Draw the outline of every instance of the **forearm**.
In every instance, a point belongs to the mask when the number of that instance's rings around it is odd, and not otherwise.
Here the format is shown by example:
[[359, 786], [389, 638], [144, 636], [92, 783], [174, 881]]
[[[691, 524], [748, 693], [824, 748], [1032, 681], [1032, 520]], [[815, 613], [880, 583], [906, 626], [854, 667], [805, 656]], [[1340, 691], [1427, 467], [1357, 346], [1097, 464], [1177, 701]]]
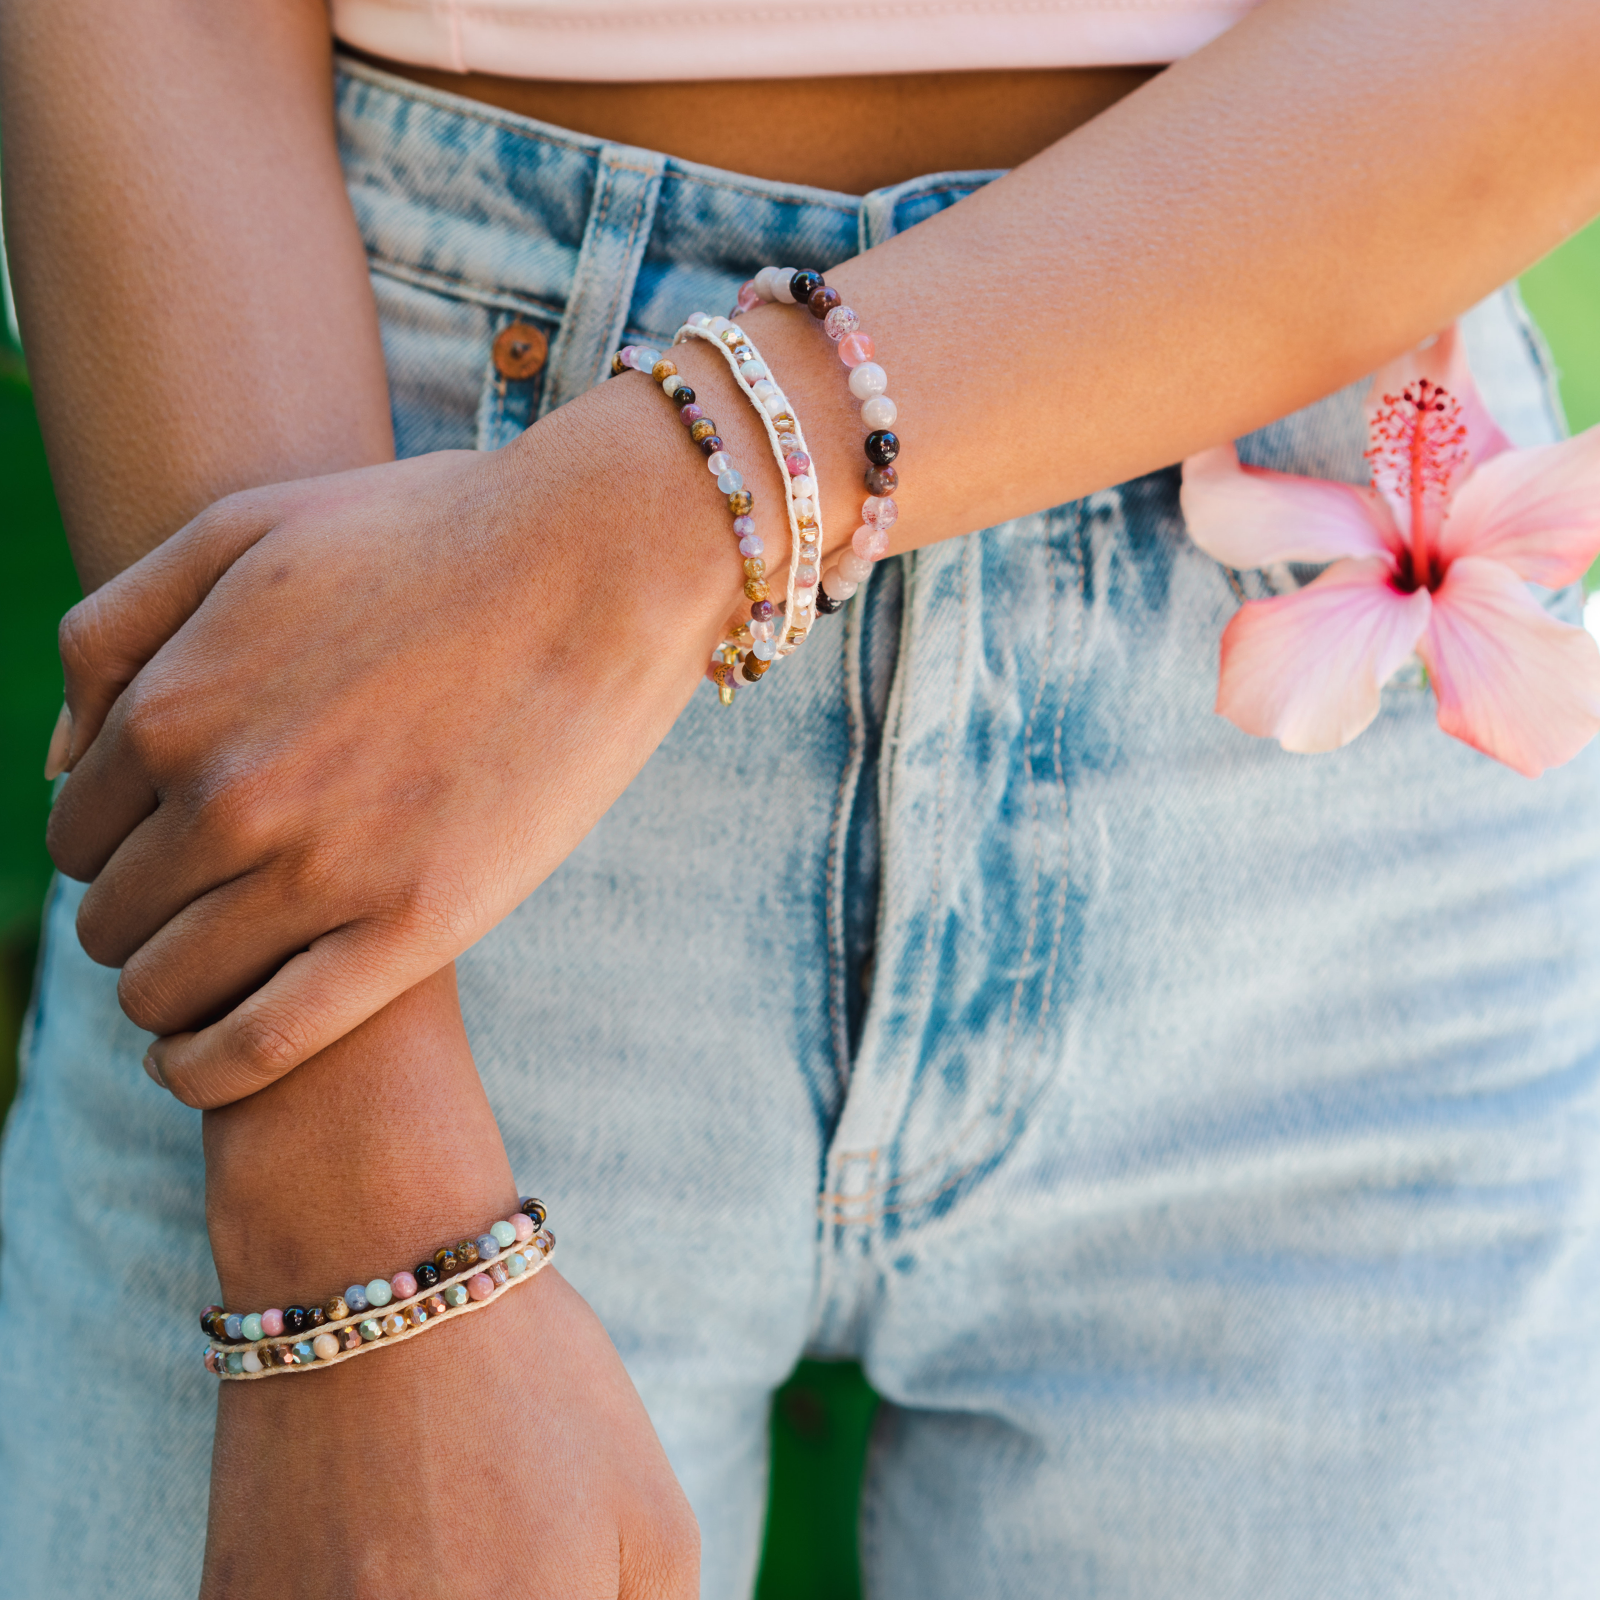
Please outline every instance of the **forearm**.
[[[1600, 210], [1600, 9], [1583, 0], [1271, 0], [1236, 28], [990, 187], [827, 275], [866, 320], [900, 409], [902, 485], [891, 550], [912, 548], [1104, 488], [1250, 430], [1352, 381], [1443, 326]], [[796, 402], [818, 456], [830, 544], [849, 539], [860, 494], [862, 429], [827, 341], [802, 313], [774, 305], [742, 318]]]

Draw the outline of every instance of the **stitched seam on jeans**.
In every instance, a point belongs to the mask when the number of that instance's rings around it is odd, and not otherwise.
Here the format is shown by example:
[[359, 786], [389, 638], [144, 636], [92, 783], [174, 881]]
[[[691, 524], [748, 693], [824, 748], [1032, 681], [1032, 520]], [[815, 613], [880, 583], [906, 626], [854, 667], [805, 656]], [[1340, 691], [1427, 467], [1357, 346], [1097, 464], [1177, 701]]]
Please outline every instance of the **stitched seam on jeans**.
[[[865, 1215], [839, 1216], [840, 1211], [895, 1189], [938, 1166], [986, 1116], [984, 1112], [973, 1117], [939, 1157], [920, 1163], [918, 1167], [892, 1177], [887, 1183], [854, 1195], [826, 1194], [820, 1198], [835, 1211], [835, 1221], [841, 1225], [868, 1227], [887, 1216], [925, 1207], [956, 1186], [987, 1162], [1006, 1140], [1006, 1130], [1000, 1129], [987, 1147], [928, 1194], [914, 1199], [881, 1205]], [[1078, 557], [1078, 615], [1069, 674], [1063, 688], [1054, 735], [1055, 767], [1061, 791], [1063, 819], [1070, 819], [1070, 804], [1060, 759], [1060, 738], [1067, 706], [1076, 681], [1081, 652], [1086, 573], [1080, 519], [1077, 529]], [[1031, 1090], [1043, 1044], [1045, 1023], [1065, 921], [1067, 886], [1065, 853], [1061, 892], [1057, 900], [1057, 917], [1034, 1056], [1024, 1086], [1024, 1096]], [[1051, 629], [1052, 639], [1056, 620], [1053, 604]], [[1048, 667], [1041, 671], [1041, 686]]]
[[516, 291], [493, 287], [432, 268], [421, 268], [394, 261], [369, 250], [367, 254], [369, 270], [408, 285], [467, 303], [514, 312], [540, 313], [550, 318], [553, 326], [558, 326], [564, 313], [561, 305]]
[[848, 982], [842, 913], [844, 857], [848, 828], [845, 812], [847, 786], [853, 799], [859, 788], [859, 770], [862, 753], [856, 749], [860, 726], [856, 718], [848, 678], [851, 673], [850, 650], [860, 631], [854, 624], [857, 614], [853, 607], [845, 613], [845, 644], [841, 653], [844, 678], [842, 685], [848, 745], [836, 792], [829, 850], [825, 920], [828, 957], [829, 1018], [836, 1077], [841, 1090], [847, 1092], [850, 1076], [848, 1029], [848, 1005], [844, 998], [844, 987]]

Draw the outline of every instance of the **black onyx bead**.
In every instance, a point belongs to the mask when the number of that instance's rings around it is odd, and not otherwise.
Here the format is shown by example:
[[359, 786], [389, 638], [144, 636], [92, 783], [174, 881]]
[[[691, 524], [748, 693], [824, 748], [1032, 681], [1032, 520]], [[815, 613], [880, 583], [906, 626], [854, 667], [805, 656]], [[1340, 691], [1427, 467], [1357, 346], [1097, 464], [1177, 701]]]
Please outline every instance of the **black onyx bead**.
[[725, 448], [724, 442], [718, 434], [712, 434], [698, 442], [702, 452], [708, 458], [713, 454]]
[[681, 384], [671, 397], [673, 404], [680, 406], [686, 406], [695, 402], [695, 391], [688, 384]]
[[430, 1263], [425, 1262], [418, 1265], [414, 1270], [413, 1275], [416, 1279], [420, 1290], [427, 1290], [436, 1287], [439, 1281], [439, 1271]]
[[870, 465], [865, 472], [865, 484], [870, 494], [881, 496], [892, 495], [898, 486], [898, 471], [894, 465]]
[[828, 313], [842, 304], [842, 298], [837, 290], [828, 285], [823, 285], [813, 291], [805, 302], [812, 316], [819, 320], [825, 319]]
[[877, 430], [867, 435], [864, 444], [865, 452], [870, 462], [877, 466], [888, 466], [897, 456], [900, 448], [898, 437], [890, 430]]
[[305, 1308], [300, 1306], [291, 1306], [286, 1308], [283, 1313], [284, 1321], [284, 1330], [286, 1334], [298, 1334], [303, 1333], [307, 1325], [307, 1312]]
[[547, 1215], [546, 1208], [537, 1198], [525, 1197], [520, 1201], [519, 1210], [533, 1219], [536, 1228], [542, 1227]]
[[820, 614], [831, 615], [842, 609], [844, 602], [833, 599], [824, 588], [820, 584], [816, 590], [815, 607]]
[[823, 287], [825, 282], [822, 274], [810, 269], [802, 269], [795, 272], [790, 279], [789, 288], [796, 304], [806, 305], [815, 291]]
[[312, 1331], [323, 1326], [328, 1319], [324, 1310], [321, 1306], [312, 1306], [305, 1311], [305, 1331]]

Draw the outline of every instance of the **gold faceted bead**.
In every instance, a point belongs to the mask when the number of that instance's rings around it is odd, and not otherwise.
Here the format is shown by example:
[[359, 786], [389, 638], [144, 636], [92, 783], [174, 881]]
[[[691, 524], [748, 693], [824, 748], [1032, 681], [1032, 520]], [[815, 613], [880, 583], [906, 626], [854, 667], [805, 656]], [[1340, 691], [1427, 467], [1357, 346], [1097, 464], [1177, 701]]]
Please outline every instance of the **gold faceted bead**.
[[725, 706], [731, 706], [734, 698], [734, 689], [732, 685], [724, 683], [718, 686], [718, 692], [720, 703]]
[[710, 418], [702, 417], [692, 424], [690, 430], [690, 438], [696, 445], [716, 433], [716, 424]]
[[801, 627], [790, 627], [786, 635], [786, 642], [797, 646], [804, 641], [807, 635], [805, 629]]
[[658, 382], [663, 382], [666, 378], [676, 375], [678, 370], [671, 360], [664, 357], [651, 368], [651, 377]]
[[764, 579], [756, 578], [748, 578], [744, 585], [744, 592], [747, 598], [753, 602], [757, 602], [769, 599], [770, 592]]
[[327, 1301], [323, 1309], [329, 1322], [345, 1320], [350, 1314], [349, 1308], [343, 1296], [336, 1294]]
[[398, 1313], [390, 1313], [381, 1319], [380, 1326], [384, 1335], [391, 1337], [404, 1331], [406, 1327], [405, 1317]]
[[746, 558], [743, 564], [745, 576], [751, 578], [761, 578], [766, 576], [765, 564], [763, 558]]
[[773, 419], [775, 429], [781, 430], [795, 427], [795, 419], [792, 414], [784, 412]]
[[728, 502], [729, 508], [733, 515], [738, 516], [748, 514], [753, 508], [753, 494], [747, 490], [740, 490], [728, 496]]

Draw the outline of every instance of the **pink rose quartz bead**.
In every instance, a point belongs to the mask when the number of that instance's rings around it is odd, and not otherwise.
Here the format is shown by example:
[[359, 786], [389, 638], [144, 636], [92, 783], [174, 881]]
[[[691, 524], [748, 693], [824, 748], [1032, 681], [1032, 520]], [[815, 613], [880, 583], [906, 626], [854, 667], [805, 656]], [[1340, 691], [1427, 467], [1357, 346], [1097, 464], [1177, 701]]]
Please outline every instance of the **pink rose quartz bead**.
[[898, 509], [896, 501], [890, 497], [871, 496], [864, 501], [862, 507], [862, 521], [887, 530], [894, 525], [898, 517]]
[[284, 1316], [282, 1310], [274, 1308], [265, 1311], [261, 1314], [263, 1337], [278, 1337], [284, 1332]]
[[637, 352], [637, 347], [632, 345], [625, 345], [618, 353], [619, 359], [624, 366], [631, 368], [634, 363], [634, 358]]
[[871, 573], [873, 563], [858, 556], [853, 549], [844, 553], [840, 558], [837, 569], [843, 579], [852, 583], [858, 583], [866, 579]]
[[840, 359], [848, 367], [853, 368], [873, 359], [875, 351], [874, 343], [869, 335], [856, 332], [848, 335], [841, 339], [837, 347]]
[[841, 603], [853, 597], [858, 587], [857, 583], [844, 578], [836, 566], [829, 569], [823, 576], [822, 587], [832, 599]]
[[471, 1299], [479, 1302], [489, 1299], [494, 1292], [495, 1285], [492, 1279], [485, 1273], [478, 1273], [466, 1280], [465, 1286]]
[[860, 325], [860, 318], [850, 307], [842, 305], [830, 310], [824, 320], [824, 330], [830, 339], [837, 342], [856, 332]]
[[811, 463], [809, 455], [803, 452], [796, 452], [787, 456], [785, 462], [786, 467], [791, 477], [796, 477], [809, 474]]
[[518, 1243], [524, 1243], [531, 1239], [537, 1230], [532, 1218], [521, 1212], [519, 1212], [507, 1219], [514, 1230]]
[[740, 312], [747, 312], [754, 309], [758, 305], [762, 303], [763, 297], [759, 292], [754, 280], [748, 280], [739, 288], [737, 299], [737, 307]]
[[389, 1280], [396, 1300], [408, 1299], [416, 1294], [418, 1290], [417, 1280], [410, 1271], [400, 1271]]
[[872, 562], [880, 558], [887, 552], [889, 537], [886, 529], [870, 524], [864, 524], [856, 530], [852, 537], [852, 548], [856, 555], [865, 561]]

